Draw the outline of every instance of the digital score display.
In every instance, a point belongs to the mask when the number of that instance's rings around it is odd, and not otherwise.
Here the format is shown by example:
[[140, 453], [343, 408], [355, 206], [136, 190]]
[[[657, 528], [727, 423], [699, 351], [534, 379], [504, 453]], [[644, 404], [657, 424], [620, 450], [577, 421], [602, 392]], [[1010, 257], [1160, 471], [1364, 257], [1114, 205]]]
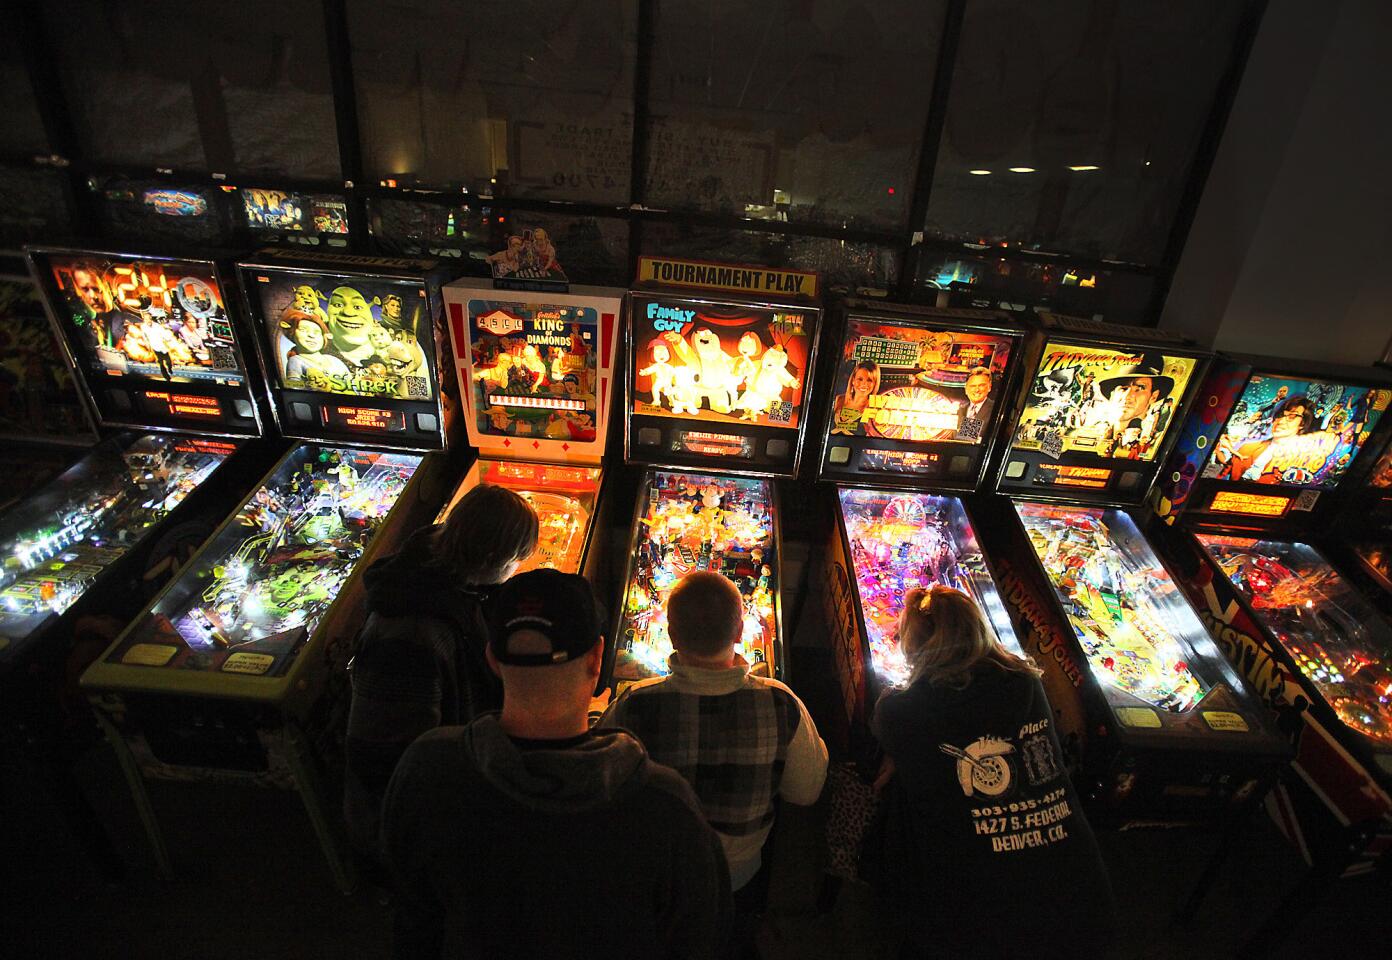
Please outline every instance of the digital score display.
[[208, 454], [218, 456], [228, 456], [236, 452], [238, 445], [232, 442], [192, 437], [179, 439], [175, 444], [174, 449], [181, 453]]
[[173, 417], [188, 417], [209, 420], [221, 420], [223, 416], [222, 404], [218, 398], [212, 397], [172, 393], [164, 391], [142, 391], [141, 395], [149, 406], [154, 408], [160, 413]]
[[400, 432], [405, 430], [405, 413], [399, 410], [386, 410], [340, 405], [326, 405], [320, 408], [324, 426], [342, 430], [378, 432]]
[[1212, 511], [1273, 518], [1283, 516], [1292, 500], [1291, 496], [1253, 494], [1223, 489], [1216, 494], [1209, 507]]
[[680, 431], [672, 442], [672, 452], [689, 453], [727, 458], [749, 459], [753, 452], [753, 442], [751, 438], [733, 435], [701, 431]]
[[861, 456], [861, 465], [863, 469], [890, 473], [902, 473], [922, 475], [938, 474], [941, 470], [941, 455], [937, 453], [896, 450], [864, 450]]
[[1059, 468], [1054, 481], [1056, 485], [1080, 487], [1094, 489], [1105, 489], [1113, 473], [1112, 469], [1064, 466]]

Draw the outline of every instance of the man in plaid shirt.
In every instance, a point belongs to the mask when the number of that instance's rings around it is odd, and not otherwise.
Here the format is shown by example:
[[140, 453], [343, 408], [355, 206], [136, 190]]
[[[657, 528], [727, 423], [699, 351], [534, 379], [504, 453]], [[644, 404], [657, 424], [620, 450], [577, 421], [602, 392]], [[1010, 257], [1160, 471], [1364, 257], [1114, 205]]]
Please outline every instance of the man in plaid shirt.
[[621, 727], [638, 736], [652, 759], [675, 769], [694, 789], [707, 821], [720, 837], [730, 866], [732, 891], [740, 891], [760, 872], [762, 847], [774, 822], [776, 797], [801, 806], [816, 802], [826, 777], [828, 753], [804, 704], [787, 686], [775, 679], [753, 675], [747, 662], [733, 650], [743, 629], [744, 603], [734, 583], [717, 573], [698, 572], [687, 575], [671, 592], [667, 606], [668, 629], [675, 651], [669, 659], [670, 675], [633, 683], [608, 709], [599, 725]]

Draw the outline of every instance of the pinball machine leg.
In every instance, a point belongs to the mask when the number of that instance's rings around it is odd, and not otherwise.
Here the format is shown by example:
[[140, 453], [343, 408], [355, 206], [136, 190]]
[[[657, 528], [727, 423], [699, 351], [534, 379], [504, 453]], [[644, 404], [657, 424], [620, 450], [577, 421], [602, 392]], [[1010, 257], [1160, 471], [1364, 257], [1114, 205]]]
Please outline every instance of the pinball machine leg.
[[146, 787], [145, 780], [137, 760], [122, 734], [101, 711], [97, 709], [96, 715], [106, 737], [113, 749], [126, 780], [134, 803], [150, 844], [159, 872], [166, 877], [172, 874], [172, 867], [166, 843]]
[[1253, 796], [1243, 801], [1222, 826], [1219, 840], [1188, 896], [1175, 912], [1176, 919], [1190, 922], [1197, 914], [1217, 875], [1244, 834], [1252, 816], [1266, 795], [1264, 791], [1253, 791]]
[[1342, 876], [1347, 868], [1367, 847], [1374, 833], [1374, 827], [1366, 824], [1349, 828], [1339, 843], [1332, 845], [1318, 854], [1299, 882], [1281, 901], [1252, 936], [1239, 947], [1234, 955], [1241, 960], [1254, 960], [1266, 957], [1287, 938], [1292, 927], [1309, 914]]
[[315, 763], [303, 734], [293, 723], [287, 723], [283, 734], [286, 746], [285, 754], [295, 780], [296, 786], [337, 887], [345, 895], [352, 894], [356, 885], [356, 877], [341, 845], [325, 800], [326, 795]]

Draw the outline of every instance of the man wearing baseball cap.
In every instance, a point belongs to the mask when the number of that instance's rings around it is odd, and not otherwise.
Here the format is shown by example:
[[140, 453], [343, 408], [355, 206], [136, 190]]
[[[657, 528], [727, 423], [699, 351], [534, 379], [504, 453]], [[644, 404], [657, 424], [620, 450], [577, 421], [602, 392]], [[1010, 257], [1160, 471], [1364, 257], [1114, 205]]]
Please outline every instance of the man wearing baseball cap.
[[693, 791], [675, 771], [652, 762], [637, 739], [622, 730], [589, 731], [588, 710], [604, 650], [593, 591], [582, 577], [543, 568], [516, 576], [503, 585], [493, 601], [487, 659], [503, 681], [502, 713], [485, 715], [466, 727], [441, 727], [424, 734], [404, 754], [388, 789], [383, 814], [383, 844], [398, 881], [396, 947], [398, 956], [440, 958], [447, 942], [452, 956], [586, 957], [716, 957], [724, 950], [731, 912], [728, 872], [719, 839], [702, 818]]

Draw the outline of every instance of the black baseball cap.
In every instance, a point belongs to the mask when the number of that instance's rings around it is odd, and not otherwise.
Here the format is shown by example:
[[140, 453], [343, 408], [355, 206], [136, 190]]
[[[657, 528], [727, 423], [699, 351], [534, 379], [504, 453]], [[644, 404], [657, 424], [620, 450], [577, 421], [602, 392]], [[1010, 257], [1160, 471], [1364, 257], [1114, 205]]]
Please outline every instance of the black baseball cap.
[[[570, 662], [588, 653], [600, 639], [600, 620], [592, 589], [584, 577], [551, 569], [537, 569], [515, 576], [502, 585], [493, 598], [489, 646], [498, 663], [515, 666], [544, 666]], [[532, 631], [547, 638], [551, 644], [550, 652], [514, 652], [509, 649], [509, 639], [520, 630]]]

